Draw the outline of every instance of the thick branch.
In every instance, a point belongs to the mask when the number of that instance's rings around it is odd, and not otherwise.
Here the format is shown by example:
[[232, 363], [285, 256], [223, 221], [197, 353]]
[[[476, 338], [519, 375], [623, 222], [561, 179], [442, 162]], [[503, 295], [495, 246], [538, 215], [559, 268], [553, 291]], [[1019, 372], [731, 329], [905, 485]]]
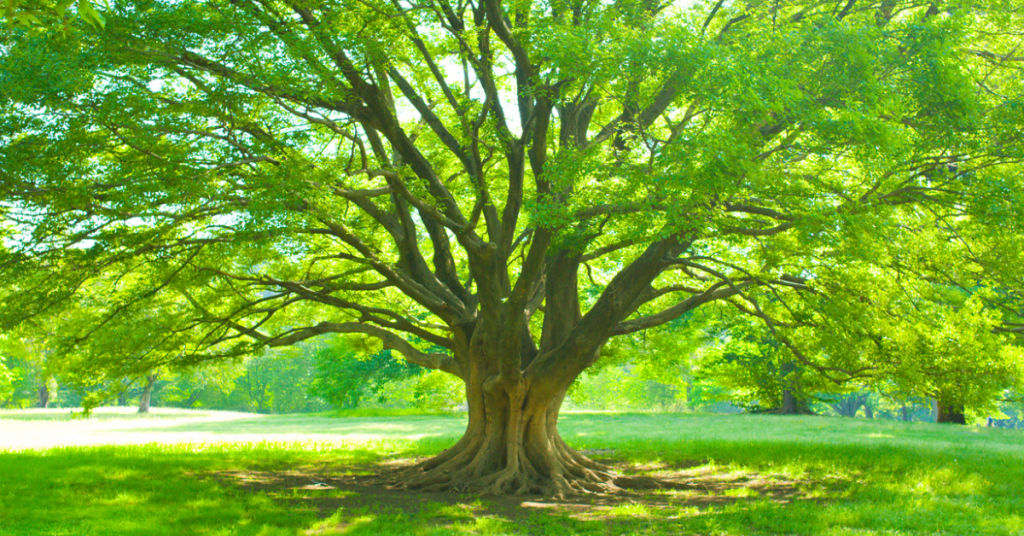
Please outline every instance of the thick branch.
[[390, 349], [398, 351], [410, 362], [426, 368], [442, 370], [464, 379], [464, 375], [455, 359], [447, 354], [421, 352], [409, 343], [394, 333], [371, 325], [355, 322], [343, 323], [321, 322], [315, 326], [297, 330], [285, 335], [264, 340], [268, 346], [273, 347], [289, 346], [310, 338], [327, 333], [356, 333], [368, 335], [380, 339], [386, 349]]

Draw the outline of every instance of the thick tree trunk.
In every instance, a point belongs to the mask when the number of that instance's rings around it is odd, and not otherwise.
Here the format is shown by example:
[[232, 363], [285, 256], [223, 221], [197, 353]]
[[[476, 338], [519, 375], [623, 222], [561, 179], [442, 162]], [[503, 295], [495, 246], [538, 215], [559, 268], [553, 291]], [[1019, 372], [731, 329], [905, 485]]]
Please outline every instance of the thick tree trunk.
[[865, 418], [869, 419], [873, 419], [873, 410], [870, 404], [865, 403], [864, 408]]
[[[481, 312], [473, 321], [455, 326], [452, 343], [459, 376], [465, 381], [469, 416], [466, 433], [450, 450], [396, 474], [395, 484], [406, 488], [436, 491], [444, 490], [498, 495], [539, 493], [556, 497], [588, 492], [604, 492], [617, 490], [615, 474], [567, 445], [558, 434], [557, 422], [562, 402], [571, 383], [597, 360], [601, 348], [621, 322], [643, 302], [638, 299], [665, 266], [664, 259], [673, 258], [690, 246], [674, 237], [652, 244], [626, 269], [619, 273], [586, 315], [581, 314], [577, 280], [580, 264], [580, 254], [566, 251], [539, 257], [552, 235], [546, 231], [537, 230], [526, 261], [534, 275], [521, 274], [514, 286], [506, 277], [504, 260], [494, 264], [500, 257], [482, 251], [470, 260], [479, 264], [474, 271]], [[530, 299], [535, 290], [545, 305], [539, 345], [530, 331], [530, 316], [540, 302]], [[537, 281], [533, 289], [520, 283]]]
[[945, 402], [940, 400], [937, 404], [937, 414], [936, 423], [948, 423], [966, 425], [965, 410], [964, 405]]
[[38, 393], [37, 408], [47, 408], [49, 404], [50, 400], [50, 393], [48, 385], [44, 380], [44, 383], [38, 388]]
[[807, 400], [797, 397], [793, 391], [784, 389], [783, 394], [782, 406], [776, 413], [783, 415], [810, 415], [814, 414]]
[[140, 397], [138, 413], [142, 414], [149, 413], [151, 401], [152, 391], [157, 378], [157, 374], [152, 374], [147, 377], [147, 383]]
[[783, 395], [782, 406], [779, 413], [788, 415], [797, 414], [797, 400], [792, 391], [790, 390], [784, 390]]
[[483, 381], [472, 377], [467, 384], [468, 422], [466, 433], [456, 444], [439, 455], [398, 473], [394, 482], [401, 487], [433, 491], [471, 492], [484, 495], [535, 494], [561, 496], [618, 489], [613, 482], [616, 478], [609, 469], [589, 459], [566, 444], [558, 434], [557, 421], [565, 390], [552, 397], [530, 388], [524, 382], [512, 388], [485, 386]]
[[782, 405], [777, 413], [785, 415], [808, 414], [812, 414], [807, 400], [798, 397], [796, 392], [791, 388], [794, 386], [799, 386], [801, 371], [795, 364], [788, 362], [783, 362], [780, 368], [780, 372], [783, 380], [789, 388], [784, 388], [782, 395]]
[[789, 390], [783, 390], [783, 396], [782, 405], [775, 413], [782, 415], [814, 415], [807, 400], [797, 397], [793, 391]]

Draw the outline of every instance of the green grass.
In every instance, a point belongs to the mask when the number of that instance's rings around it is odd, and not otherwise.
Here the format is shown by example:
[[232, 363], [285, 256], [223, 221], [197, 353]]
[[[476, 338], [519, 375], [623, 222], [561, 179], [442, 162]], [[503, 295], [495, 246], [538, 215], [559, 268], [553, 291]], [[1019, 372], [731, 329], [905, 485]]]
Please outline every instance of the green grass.
[[[381, 415], [341, 418], [321, 416], [219, 416], [173, 421], [165, 414], [152, 419], [132, 418], [119, 424], [118, 433], [168, 439], [177, 434], [206, 437], [218, 442], [25, 449], [0, 452], [0, 535], [170, 535], [425, 534], [832, 534], [885, 535], [942, 534], [1024, 535], [1024, 435], [1021, 431], [813, 417], [675, 415], [671, 414], [571, 414], [563, 417], [560, 427], [567, 442], [625, 470], [688, 482], [685, 489], [661, 490], [634, 497], [589, 497], [557, 503], [536, 498], [513, 500], [454, 494], [430, 495], [337, 484], [352, 474], [366, 474], [390, 460], [431, 455], [450, 445], [462, 431], [464, 416]], [[83, 424], [42, 420], [21, 424], [0, 413], [0, 446], [9, 426], [56, 427]], [[238, 443], [234, 440], [256, 436], [302, 438], [291, 442]], [[87, 421], [101, 427], [110, 421]]]
[[71, 421], [87, 419], [94, 421], [127, 420], [178, 419], [204, 417], [219, 413], [238, 415], [231, 412], [180, 410], [172, 410], [160, 408], [149, 414], [138, 414], [135, 408], [100, 408], [87, 415], [80, 408], [68, 409], [52, 409], [40, 410], [36, 409], [24, 410], [0, 410], [0, 421], [6, 420], [17, 421]]
[[355, 408], [351, 409], [344, 409], [334, 410], [320, 414], [322, 416], [341, 418], [364, 417], [385, 417], [408, 416], [459, 416], [461, 412], [442, 410], [423, 410], [415, 408]]
[[297, 414], [293, 415], [252, 416], [224, 421], [190, 422], [169, 425], [165, 423], [152, 427], [140, 426], [134, 430], [141, 432], [195, 432], [215, 435], [249, 434], [298, 434], [314, 438], [318, 436], [364, 436], [371, 435], [386, 438], [406, 439], [421, 436], [458, 435], [466, 428], [462, 416], [451, 418], [417, 415], [380, 418], [330, 418]]

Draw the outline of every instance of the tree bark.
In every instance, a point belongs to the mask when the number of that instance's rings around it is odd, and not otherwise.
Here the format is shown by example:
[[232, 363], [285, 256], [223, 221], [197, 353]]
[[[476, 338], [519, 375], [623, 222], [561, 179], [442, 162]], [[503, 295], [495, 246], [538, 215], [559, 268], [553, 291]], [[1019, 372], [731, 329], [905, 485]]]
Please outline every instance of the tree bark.
[[794, 363], [788, 362], [783, 362], [780, 368], [780, 372], [782, 380], [787, 386], [782, 393], [782, 405], [777, 413], [782, 415], [811, 414], [812, 412], [807, 401], [799, 397], [792, 387], [799, 386], [801, 371]]
[[533, 363], [533, 351], [526, 350], [522, 367], [528, 369], [526, 374], [504, 367], [489, 336], [477, 330], [473, 337], [470, 359], [459, 359], [464, 365], [468, 412], [467, 431], [456, 444], [439, 455], [395, 474], [393, 483], [404, 488], [431, 491], [470, 492], [483, 495], [536, 494], [559, 497], [588, 492], [611, 491], [618, 489], [614, 482], [616, 476], [607, 468], [589, 459], [566, 444], [559, 435], [557, 424], [560, 410], [567, 388], [582, 370], [562, 369], [555, 373], [531, 377], [529, 363]]
[[48, 386], [48, 384], [45, 380], [40, 386], [38, 390], [38, 394], [37, 405], [38, 408], [47, 408], [49, 404], [50, 400], [50, 392]]
[[963, 404], [952, 403], [939, 400], [937, 403], [937, 414], [936, 423], [946, 423], [966, 425], [965, 408]]
[[550, 496], [564, 496], [587, 492], [611, 491], [618, 488], [614, 485], [615, 475], [607, 468], [589, 459], [566, 444], [558, 434], [557, 421], [565, 390], [551, 398], [536, 398], [539, 392], [522, 384], [508, 392], [489, 392], [481, 382], [472, 382], [467, 385], [469, 420], [465, 434], [458, 443], [438, 456], [420, 463], [398, 474], [396, 483], [406, 488], [433, 491], [471, 492], [485, 495], [526, 494], [542, 494]]
[[783, 391], [783, 396], [782, 405], [777, 412], [777, 414], [784, 415], [810, 415], [814, 414], [807, 400], [799, 398], [793, 391], [788, 389]]
[[154, 373], [147, 376], [147, 383], [140, 397], [138, 413], [143, 414], [149, 413], [151, 401], [152, 391], [158, 375]]
[[797, 400], [792, 391], [787, 389], [783, 391], [783, 395], [782, 406], [779, 413], [781, 414], [790, 415], [797, 413]]

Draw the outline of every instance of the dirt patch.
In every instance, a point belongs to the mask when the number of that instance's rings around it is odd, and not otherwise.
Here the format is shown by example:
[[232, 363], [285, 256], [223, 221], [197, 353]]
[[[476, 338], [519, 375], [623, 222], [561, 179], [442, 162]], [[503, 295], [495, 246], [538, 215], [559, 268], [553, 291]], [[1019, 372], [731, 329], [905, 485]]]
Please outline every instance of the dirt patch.
[[535, 516], [561, 516], [583, 521], [614, 522], [622, 517], [623, 509], [641, 507], [656, 518], [691, 506], [701, 510], [747, 501], [766, 500], [779, 503], [807, 500], [820, 500], [822, 494], [817, 491], [832, 487], [822, 482], [792, 480], [773, 475], [748, 472], [732, 473], [709, 464], [707, 460], [678, 461], [673, 463], [636, 465], [604, 459], [606, 463], [622, 476], [615, 484], [626, 489], [618, 493], [585, 495], [555, 500], [539, 496], [511, 497], [483, 497], [470, 493], [449, 492], [433, 493], [396, 489], [388, 485], [382, 474], [412, 464], [412, 460], [396, 460], [374, 465], [298, 467], [273, 471], [237, 471], [216, 473], [212, 476], [223, 484], [267, 495], [273, 500], [314, 508], [321, 518], [329, 517], [343, 507], [346, 512], [377, 511], [398, 512], [432, 525], [443, 527], [458, 520], [458, 516], [452, 517], [452, 508], [471, 516], [497, 516], [527, 529]]

